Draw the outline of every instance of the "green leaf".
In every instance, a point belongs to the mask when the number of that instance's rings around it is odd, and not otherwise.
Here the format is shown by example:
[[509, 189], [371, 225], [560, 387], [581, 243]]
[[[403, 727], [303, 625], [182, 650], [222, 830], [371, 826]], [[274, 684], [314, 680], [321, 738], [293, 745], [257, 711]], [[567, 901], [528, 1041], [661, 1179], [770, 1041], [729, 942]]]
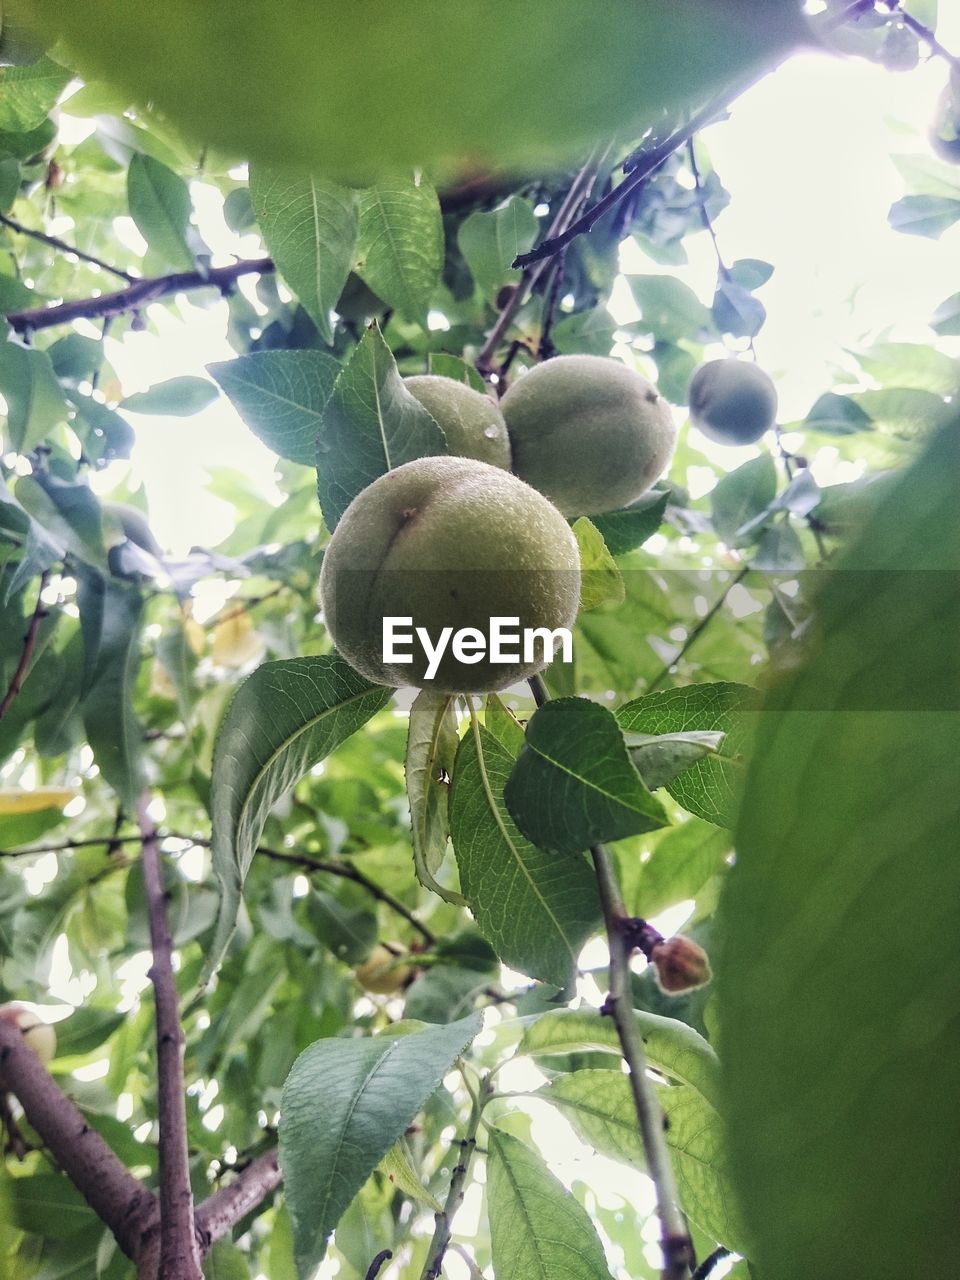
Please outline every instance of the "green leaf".
[[413, 1163], [406, 1142], [401, 1138], [388, 1152], [381, 1161], [378, 1168], [404, 1195], [418, 1203], [425, 1205], [436, 1213], [443, 1213], [443, 1206], [422, 1183]]
[[711, 492], [711, 505], [713, 524], [718, 536], [730, 547], [742, 546], [742, 540], [752, 541], [757, 520], [773, 502], [776, 496], [777, 484], [776, 466], [771, 456], [765, 453], [722, 477]]
[[536, 978], [563, 987], [571, 977], [582, 945], [598, 925], [601, 913], [594, 877], [584, 858], [578, 855], [555, 857], [529, 843], [516, 828], [503, 802], [503, 790], [514, 759], [488, 730], [477, 729], [483, 755], [479, 756], [476, 737], [472, 732], [462, 740], [456, 758], [450, 804], [450, 826], [463, 891], [480, 930], [507, 964]]
[[250, 195], [264, 241], [280, 272], [317, 326], [325, 342], [332, 342], [330, 313], [339, 298], [351, 268], [358, 236], [358, 198], [356, 192], [310, 173], [289, 173], [267, 166], [253, 165], [250, 174]]
[[813, 405], [804, 422], [804, 427], [832, 434], [846, 435], [862, 430], [872, 429], [872, 421], [868, 413], [854, 400], [849, 397], [833, 393], [824, 393]]
[[667, 786], [681, 774], [707, 758], [718, 756], [725, 734], [715, 731], [692, 731], [664, 734], [624, 733], [631, 759], [650, 791]]
[[87, 739], [102, 777], [116, 791], [127, 810], [133, 809], [145, 783], [142, 757], [143, 729], [136, 717], [133, 706], [133, 689], [140, 663], [140, 626], [143, 601], [138, 591], [91, 573], [88, 577], [88, 590], [95, 593], [101, 618], [98, 649], [88, 688], [80, 707]]
[[208, 371], [231, 401], [245, 423], [256, 436], [282, 457], [307, 466], [316, 466], [317, 438], [321, 426], [323, 410], [328, 401], [341, 366], [333, 357], [319, 351], [276, 350], [252, 353], [230, 361], [209, 365]]
[[125, 398], [119, 407], [132, 412], [185, 417], [201, 411], [218, 398], [216, 388], [206, 379], [190, 376], [175, 377], [152, 386], [148, 390]]
[[66, 417], [66, 403], [48, 355], [43, 351], [24, 347], [15, 342], [0, 342], [0, 390], [8, 404], [7, 433], [12, 448], [19, 453], [28, 453]]
[[738, 337], [756, 337], [766, 320], [766, 308], [748, 289], [734, 279], [720, 274], [712, 306], [712, 315], [715, 323], [720, 332]]
[[0, 66], [0, 130], [16, 133], [26, 133], [40, 125], [56, 103], [61, 93], [71, 79], [71, 71], [45, 56], [38, 61], [26, 66]]
[[431, 352], [428, 356], [428, 372], [433, 375], [447, 377], [463, 383], [482, 394], [487, 394], [487, 386], [484, 380], [473, 365], [467, 363], [460, 358], [443, 352]]
[[[689, 1085], [715, 1104], [720, 1093], [720, 1067], [716, 1054], [707, 1041], [693, 1028], [678, 1020], [647, 1012], [635, 1011], [635, 1019], [643, 1037], [646, 1056], [653, 1067], [679, 1083]], [[621, 1043], [615, 1027], [610, 1019], [591, 1009], [574, 1010], [560, 1009], [541, 1015], [525, 1031], [518, 1051], [533, 1056], [562, 1055], [586, 1051], [608, 1052], [622, 1057]]]
[[[614, 132], [633, 138], [671, 109], [692, 108], [755, 66], [775, 65], [795, 42], [808, 38], [798, 7], [788, 0], [676, 0], [667, 11], [648, 4], [602, 6], [586, 22], [580, 0], [529, 0], [522, 8], [450, 5], [446, 0], [404, 0], [381, 11], [373, 25], [366, 11], [280, 1], [273, 5], [197, 5], [195, 0], [171, 0], [158, 10], [114, 0], [37, 0], [34, 6], [44, 34], [60, 39], [82, 77], [118, 85], [142, 106], [153, 105], [192, 136], [227, 152], [278, 165], [306, 165], [328, 176], [368, 183], [384, 172], [417, 165], [450, 176], [509, 169], [519, 173], [551, 171]], [[543, 71], [547, 66], [556, 85], [577, 85], [577, 93], [544, 95]]]
[[512, 756], [516, 756], [522, 748], [524, 741], [524, 728], [499, 695], [495, 693], [488, 693], [484, 701], [484, 725], [508, 752]]
[[592, 518], [592, 522], [601, 534], [612, 556], [622, 555], [640, 546], [659, 530], [670, 496], [669, 492], [652, 490], [628, 508]]
[[504, 284], [519, 279], [519, 272], [510, 269], [514, 258], [532, 248], [539, 231], [539, 224], [530, 202], [516, 194], [490, 212], [474, 211], [460, 225], [457, 236], [459, 248], [477, 285], [486, 296], [494, 298]]
[[631, 761], [616, 719], [608, 709], [580, 697], [553, 700], [537, 710], [528, 724], [525, 743], [504, 790], [506, 804], [519, 829], [540, 848], [556, 853], [573, 853], [585, 850], [598, 841], [612, 841], [669, 824], [660, 802], [651, 794]]
[[937, 239], [960, 219], [960, 199], [931, 195], [910, 195], [892, 204], [888, 217], [891, 228], [904, 233]]
[[57, 1039], [57, 1057], [84, 1056], [103, 1045], [125, 1020], [125, 1014], [91, 1006], [84, 1006], [74, 1010], [69, 1017], [56, 1025]]
[[446, 453], [446, 443], [442, 430], [431, 415], [406, 388], [398, 372], [395, 359], [375, 324], [366, 333], [337, 379], [325, 409], [317, 446], [318, 488], [321, 507], [326, 525], [332, 532], [352, 499], [381, 474], [415, 458]]
[[213, 864], [221, 886], [222, 900], [217, 932], [206, 961], [205, 976], [209, 978], [222, 957], [234, 929], [244, 879], [271, 808], [315, 764], [319, 762], [388, 702], [393, 691], [369, 684], [336, 655], [270, 662], [261, 666], [242, 684], [228, 710], [217, 737], [211, 784], [213, 827]]
[[130, 214], [150, 248], [177, 270], [191, 270], [195, 264], [185, 236], [190, 222], [191, 202], [189, 190], [182, 178], [153, 157], [136, 152], [131, 158], [127, 178], [127, 192]]
[[450, 786], [459, 739], [454, 698], [424, 689], [417, 696], [410, 711], [405, 767], [406, 786], [410, 804], [414, 866], [419, 882], [446, 900], [463, 903], [461, 898], [437, 884], [435, 877], [446, 855], [449, 826], [448, 805]]
[[625, 588], [620, 572], [599, 530], [588, 518], [580, 517], [572, 526], [579, 547], [581, 570], [581, 593], [579, 607], [581, 612], [590, 610], [606, 603], [622, 603], [625, 598]]
[[861, 409], [865, 411], [875, 429], [909, 440], [928, 435], [951, 418], [952, 410], [942, 397], [928, 391], [911, 388], [891, 387], [857, 393], [854, 398]]
[[458, 1022], [393, 1038], [385, 1035], [362, 1039], [324, 1039], [312, 1044], [296, 1060], [283, 1089], [280, 1148], [287, 1204], [292, 1218], [299, 1273], [311, 1274], [325, 1254], [328, 1237], [360, 1187], [405, 1131], [452, 1065], [481, 1029], [479, 1013]]
[[881, 342], [873, 345], [867, 351], [854, 353], [859, 365], [882, 386], [925, 390], [941, 396], [954, 395], [960, 386], [960, 361], [928, 346], [918, 343]]
[[718, 825], [730, 826], [735, 816], [737, 801], [742, 785], [749, 712], [756, 707], [756, 692], [749, 687], [728, 681], [682, 687], [649, 694], [624, 705], [615, 712], [617, 721], [624, 733], [661, 734], [683, 734], [695, 732], [721, 732], [724, 736], [723, 745], [666, 784], [672, 797], [692, 814]]
[[837, 568], [822, 576], [816, 604], [818, 639], [802, 666], [770, 689], [759, 724], [736, 836], [737, 858], [720, 908], [724, 942], [719, 1000], [733, 1168], [759, 1271], [786, 1280], [817, 1275], [890, 1275], [892, 1240], [899, 1259], [923, 1259], [922, 1269], [936, 1275], [954, 1268], [960, 1240], [950, 1177], [957, 1142], [949, 1118], [960, 1087], [960, 1059], [956, 1052], [957, 991], [954, 942], [960, 930], [960, 861], [956, 856], [957, 821], [956, 748], [960, 687], [960, 523], [957, 518], [956, 477], [960, 470], [960, 431], [953, 421], [887, 495]]
[[702, 335], [712, 335], [716, 331], [711, 313], [688, 286], [673, 277], [661, 275], [640, 275], [626, 277], [635, 301], [640, 310], [643, 328], [661, 339], [675, 340], [680, 339], [695, 340]]
[[622, 886], [630, 914], [648, 918], [657, 916], [663, 910], [682, 901], [694, 898], [712, 877], [724, 872], [733, 841], [728, 831], [698, 818], [691, 818], [657, 836], [651, 856], [645, 862], [627, 864], [633, 853], [623, 846], [620, 857], [621, 867], [626, 869]]
[[336, 957], [348, 965], [355, 965], [363, 961], [369, 954], [377, 939], [377, 922], [375, 913], [371, 911], [369, 898], [361, 905], [350, 907], [331, 894], [315, 890], [308, 899], [308, 912], [315, 934]]
[[602, 1246], [592, 1222], [584, 1208], [547, 1168], [541, 1157], [521, 1141], [500, 1130], [491, 1130], [488, 1144], [487, 1171], [487, 1195], [493, 1264], [497, 1280], [529, 1280], [536, 1276], [548, 1280], [609, 1280], [610, 1275]]
[[693, 1222], [714, 1240], [735, 1251], [750, 1254], [752, 1240], [744, 1226], [729, 1172], [727, 1131], [720, 1114], [704, 1097], [691, 1087], [682, 1085], [674, 1088], [657, 1090], [666, 1121], [665, 1141], [671, 1150], [682, 1206]]
[[937, 308], [930, 323], [935, 332], [943, 336], [955, 336], [960, 334], [960, 293], [956, 293], [943, 301]]
[[363, 190], [360, 194], [356, 273], [379, 298], [409, 319], [425, 325], [428, 306], [438, 282], [443, 259], [444, 241], [439, 202], [435, 190], [424, 180], [396, 178]]
[[0, 531], [7, 530], [14, 533], [23, 539], [23, 548], [20, 561], [13, 573], [3, 579], [3, 590], [0, 594], [0, 606], [4, 605], [36, 575], [57, 562], [64, 554], [64, 545], [31, 516], [9, 490], [0, 474]]

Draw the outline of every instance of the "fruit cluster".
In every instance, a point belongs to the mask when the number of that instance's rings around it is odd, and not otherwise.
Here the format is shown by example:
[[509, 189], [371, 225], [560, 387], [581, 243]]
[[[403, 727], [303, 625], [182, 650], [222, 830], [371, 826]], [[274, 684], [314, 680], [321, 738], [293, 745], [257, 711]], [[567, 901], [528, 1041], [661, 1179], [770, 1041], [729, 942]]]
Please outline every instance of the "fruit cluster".
[[[397, 665], [386, 660], [383, 648], [383, 619], [402, 617], [436, 637], [465, 631], [487, 634], [491, 617], [516, 619], [521, 630], [572, 628], [580, 599], [579, 549], [566, 517], [596, 515], [628, 507], [646, 492], [670, 464], [677, 433], [669, 406], [649, 381], [616, 359], [571, 354], [551, 359], [519, 377], [500, 402], [454, 379], [429, 375], [406, 378], [406, 387], [443, 429], [449, 453], [413, 460], [376, 479], [353, 500], [338, 525], [325, 552], [320, 584], [324, 617], [338, 650], [360, 673], [376, 683], [430, 687], [441, 693], [482, 692], [506, 687], [543, 669], [545, 659], [494, 664], [481, 655], [468, 660], [450, 650], [429, 680], [424, 660]], [[690, 390], [691, 421], [712, 438], [737, 445], [757, 440], [774, 423], [777, 396], [769, 377], [755, 366], [732, 359], [707, 363], [694, 376]]]

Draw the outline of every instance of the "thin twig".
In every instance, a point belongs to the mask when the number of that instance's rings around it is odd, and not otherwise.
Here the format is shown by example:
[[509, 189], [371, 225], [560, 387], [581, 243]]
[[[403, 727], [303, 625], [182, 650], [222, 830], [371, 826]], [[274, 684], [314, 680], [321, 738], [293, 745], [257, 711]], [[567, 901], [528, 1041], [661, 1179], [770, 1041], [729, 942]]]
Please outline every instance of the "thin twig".
[[271, 258], [238, 261], [228, 266], [174, 273], [160, 277], [137, 280], [125, 289], [111, 293], [65, 302], [48, 307], [9, 313], [6, 318], [16, 332], [27, 333], [73, 322], [81, 318], [92, 319], [117, 316], [140, 308], [163, 297], [180, 292], [208, 287], [218, 288], [222, 293], [228, 292], [238, 278], [250, 274], [267, 274], [275, 269]]
[[[317, 858], [309, 854], [258, 846], [257, 852], [270, 859], [299, 867], [308, 872], [329, 874], [356, 883], [372, 896], [407, 921], [429, 945], [435, 943], [437, 937], [408, 907], [351, 863]], [[74, 850], [102, 845], [113, 846], [140, 842], [142, 837], [138, 835], [92, 837], [18, 849], [0, 849], [0, 857], [25, 857], [70, 852]], [[158, 833], [158, 839], [173, 839], [191, 843], [202, 848], [209, 848], [212, 841], [208, 838], [170, 832]]]
[[653, 1082], [649, 1076], [643, 1041], [634, 1012], [631, 996], [630, 949], [621, 926], [627, 914], [617, 880], [611, 856], [603, 845], [597, 843], [591, 850], [606, 927], [610, 955], [609, 988], [603, 1011], [612, 1018], [617, 1030], [624, 1059], [629, 1069], [629, 1077], [649, 1174], [655, 1188], [664, 1262], [663, 1280], [683, 1280], [688, 1276], [693, 1255], [692, 1245], [680, 1207], [678, 1191], [664, 1134], [664, 1118]]
[[376, 1280], [385, 1264], [394, 1256], [391, 1249], [383, 1249], [373, 1259], [365, 1275], [365, 1280]]
[[[500, 313], [475, 360], [476, 369], [485, 376], [491, 372], [493, 357], [515, 314], [543, 276], [547, 267], [538, 265], [532, 269], [524, 272]], [[548, 230], [548, 238], [562, 232], [575, 212], [585, 191], [594, 179], [594, 171], [601, 158], [595, 150], [573, 180]]]
[[459, 1139], [460, 1157], [452, 1172], [447, 1196], [442, 1211], [435, 1214], [435, 1228], [420, 1280], [437, 1280], [441, 1272], [444, 1257], [451, 1240], [453, 1219], [463, 1199], [466, 1179], [477, 1144], [476, 1139], [484, 1102], [491, 1092], [488, 1080], [483, 1082], [479, 1096], [474, 1096], [464, 1139]]
[[899, 4], [894, 5], [894, 10], [900, 17], [904, 25], [926, 43], [935, 54], [948, 63], [954, 72], [960, 74], [960, 58], [945, 48], [931, 29], [917, 19]]
[[728, 583], [719, 597], [704, 616], [687, 636], [677, 653], [661, 670], [653, 680], [649, 683], [645, 692], [650, 693], [656, 690], [688, 652], [718, 614], [732, 589], [742, 581], [750, 571], [750, 565], [744, 565]]
[[0, 223], [15, 232], [38, 241], [67, 255], [71, 255], [84, 262], [97, 267], [130, 283], [136, 282], [138, 277], [74, 246], [56, 237], [26, 226], [5, 214], [0, 213]]
[[149, 797], [145, 795], [138, 800], [137, 812], [142, 844], [142, 864], [153, 959], [149, 973], [155, 999], [158, 1084], [160, 1235], [160, 1263], [158, 1280], [202, 1280], [200, 1254], [195, 1227], [193, 1198], [190, 1177], [183, 1063], [184, 1043], [172, 957], [173, 945], [168, 919], [158, 836], [148, 812]]
[[195, 1214], [196, 1232], [201, 1253], [206, 1253], [214, 1242], [227, 1234], [234, 1225], [265, 1200], [282, 1183], [282, 1174], [279, 1167], [278, 1150], [274, 1148], [253, 1160], [242, 1169], [234, 1180], [217, 1190], [198, 1206]]
[[695, 152], [695, 142], [692, 137], [687, 144], [688, 162], [694, 181], [702, 223], [712, 242], [718, 265], [718, 271], [721, 277], [725, 278], [729, 276], [729, 271], [723, 258], [718, 239], [708, 210], [706, 196], [698, 163]]
[[731, 1256], [732, 1251], [724, 1247], [720, 1246], [707, 1256], [693, 1273], [691, 1280], [706, 1280], [723, 1260]]
[[0, 720], [5, 716], [21, 688], [27, 675], [36, 644], [39, 629], [43, 619], [47, 616], [43, 601], [43, 594], [49, 580], [49, 571], [45, 570], [41, 575], [36, 604], [24, 638], [20, 658], [4, 695], [0, 703]]

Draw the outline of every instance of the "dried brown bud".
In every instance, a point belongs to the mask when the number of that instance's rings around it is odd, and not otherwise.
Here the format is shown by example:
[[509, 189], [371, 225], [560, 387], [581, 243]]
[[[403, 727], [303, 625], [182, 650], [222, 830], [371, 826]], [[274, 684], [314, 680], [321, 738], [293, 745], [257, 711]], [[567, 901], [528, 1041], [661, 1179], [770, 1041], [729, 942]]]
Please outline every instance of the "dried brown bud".
[[688, 992], [704, 985], [711, 980], [712, 974], [707, 954], [698, 944], [683, 936], [675, 936], [664, 940], [653, 947], [649, 959], [655, 969], [657, 982], [663, 992], [667, 994], [678, 994]]

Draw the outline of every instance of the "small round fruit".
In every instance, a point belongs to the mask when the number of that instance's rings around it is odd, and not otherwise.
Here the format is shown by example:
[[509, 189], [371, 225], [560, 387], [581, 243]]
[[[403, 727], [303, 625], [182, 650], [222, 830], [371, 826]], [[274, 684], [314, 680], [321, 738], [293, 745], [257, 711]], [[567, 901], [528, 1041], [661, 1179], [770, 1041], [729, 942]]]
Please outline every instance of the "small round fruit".
[[[508, 645], [518, 660], [492, 663], [488, 652], [491, 618], [517, 618], [511, 634], [527, 628], [571, 628], [578, 609], [580, 579], [577, 541], [560, 513], [543, 496], [506, 471], [475, 460], [441, 455], [411, 461], [378, 478], [353, 500], [338, 524], [324, 556], [319, 589], [325, 619], [337, 649], [356, 670], [375, 683], [429, 688], [447, 694], [498, 690], [541, 671], [547, 662], [540, 642], [528, 661], [521, 645]], [[438, 646], [447, 627], [447, 646], [432, 675], [423, 645], [415, 638], [404, 652], [413, 655], [409, 664], [384, 655], [383, 620], [388, 617], [412, 619], [405, 632], [423, 627], [432, 646]], [[485, 642], [468, 653], [465, 642], [456, 650], [450, 638], [468, 627], [480, 633]]]
[[712, 441], [728, 445], [746, 445], [757, 442], [775, 423], [778, 404], [776, 388], [768, 374], [756, 364], [731, 358], [726, 358], [702, 364], [692, 376], [688, 394], [691, 422]]
[[668, 405], [649, 381], [617, 360], [589, 355], [558, 356], [530, 370], [516, 381], [500, 403], [511, 441], [514, 473], [546, 495], [566, 516], [600, 514], [626, 507], [645, 493], [669, 465], [676, 442], [676, 428]]
[[405, 386], [429, 412], [443, 429], [450, 455], [475, 459], [509, 470], [511, 465], [510, 443], [503, 415], [493, 400], [465, 384], [450, 378], [436, 375], [415, 375], [404, 379]]
[[0, 1006], [0, 1019], [20, 1029], [26, 1044], [45, 1066], [55, 1057], [57, 1041], [56, 1033], [53, 1026], [41, 1020], [35, 1012], [27, 1006], [17, 1002], [12, 1002]]
[[389, 995], [401, 990], [406, 984], [413, 972], [411, 967], [402, 963], [398, 957], [382, 943], [378, 943], [372, 950], [367, 958], [355, 971], [357, 981], [367, 991], [374, 994]]

